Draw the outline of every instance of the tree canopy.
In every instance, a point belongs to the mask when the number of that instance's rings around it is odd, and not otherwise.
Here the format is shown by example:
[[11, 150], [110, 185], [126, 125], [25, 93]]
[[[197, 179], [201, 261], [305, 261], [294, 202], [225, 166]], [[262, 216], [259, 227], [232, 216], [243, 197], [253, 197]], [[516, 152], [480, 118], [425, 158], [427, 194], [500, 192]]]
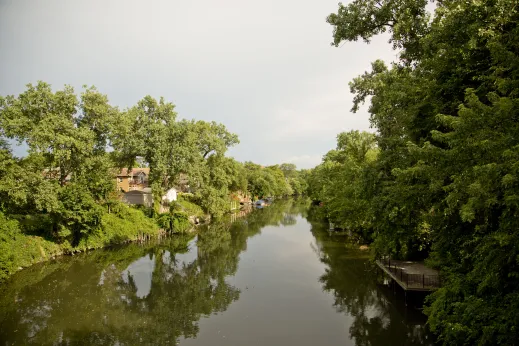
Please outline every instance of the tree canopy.
[[389, 66], [381, 61], [373, 61], [371, 69], [353, 80], [350, 85], [354, 98], [352, 111], [356, 112], [364, 102], [368, 102], [372, 126], [377, 130], [376, 135], [349, 133], [339, 135], [337, 149], [329, 152], [309, 176], [309, 193], [314, 199], [322, 201], [328, 218], [344, 227], [362, 232], [368, 240], [374, 241], [376, 252], [402, 258], [427, 259], [428, 263], [441, 268], [444, 286], [430, 297], [426, 311], [430, 326], [444, 344], [514, 344], [519, 338], [519, 255], [517, 157], [519, 152], [518, 101], [519, 71], [519, 8], [514, 0], [465, 1], [445, 0], [435, 2], [434, 13], [427, 13], [427, 1], [389, 0], [356, 0], [346, 5], [340, 4], [338, 12], [330, 15], [327, 20], [333, 27], [333, 44], [337, 46], [344, 41], [369, 40], [376, 35], [388, 32], [392, 46], [398, 51], [398, 60]]
[[[43, 248], [48, 246], [52, 253], [74, 252], [87, 248], [104, 246], [133, 239], [145, 233], [156, 235], [158, 226], [188, 223], [188, 215], [176, 209], [167, 215], [158, 215], [164, 205], [162, 197], [170, 188], [179, 186], [181, 180], [186, 180], [195, 202], [208, 214], [218, 217], [231, 210], [231, 201], [238, 196], [253, 198], [302, 194], [306, 187], [294, 165], [287, 164], [284, 171], [277, 166], [264, 168], [258, 165], [241, 163], [226, 155], [228, 149], [239, 143], [237, 135], [229, 132], [223, 124], [193, 120], [178, 120], [174, 104], [162, 98], [156, 99], [148, 95], [129, 108], [121, 110], [110, 104], [108, 97], [93, 87], [84, 87], [79, 96], [70, 85], [54, 92], [49, 84], [40, 81], [36, 85], [28, 84], [26, 90], [19, 95], [0, 96], [0, 219], [5, 225], [0, 248], [14, 254], [0, 259], [0, 280], [15, 271], [18, 263], [28, 264], [19, 248], [12, 250], [13, 244], [36, 249], [41, 245], [41, 255], [33, 256], [30, 250], [32, 261], [37, 262], [48, 257]], [[129, 210], [121, 201], [121, 195], [116, 189], [115, 177], [120, 170], [139, 166], [149, 167], [149, 180], [154, 202], [154, 211], [147, 211], [154, 218], [150, 224], [141, 211]], [[25, 143], [28, 148], [27, 155], [21, 158], [15, 157], [10, 149], [12, 142]], [[41, 244], [34, 243], [29, 236], [38, 236]], [[136, 222], [129, 228], [125, 219], [131, 219]], [[52, 242], [47, 245], [42, 238]], [[58, 250], [51, 244], [59, 244]]]

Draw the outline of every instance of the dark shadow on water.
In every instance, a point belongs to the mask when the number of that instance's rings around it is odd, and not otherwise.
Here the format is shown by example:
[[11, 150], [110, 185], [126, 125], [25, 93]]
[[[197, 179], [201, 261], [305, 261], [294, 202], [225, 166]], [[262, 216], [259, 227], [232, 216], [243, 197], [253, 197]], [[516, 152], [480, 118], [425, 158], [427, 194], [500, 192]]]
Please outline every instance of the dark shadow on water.
[[329, 231], [326, 224], [316, 221], [312, 221], [312, 233], [315, 238], [315, 251], [319, 258], [327, 267], [324, 274], [319, 279], [325, 291], [334, 295], [334, 307], [337, 311], [354, 317], [354, 321], [349, 329], [350, 335], [355, 341], [355, 345], [433, 345], [432, 336], [427, 330], [425, 324], [426, 318], [414, 305], [420, 306], [423, 297], [408, 297], [408, 306], [406, 306], [403, 292], [399, 287], [395, 289], [383, 284], [385, 280], [369, 260], [369, 252], [358, 250], [358, 245], [352, 244], [348, 245], [348, 237], [342, 234], [338, 235]]

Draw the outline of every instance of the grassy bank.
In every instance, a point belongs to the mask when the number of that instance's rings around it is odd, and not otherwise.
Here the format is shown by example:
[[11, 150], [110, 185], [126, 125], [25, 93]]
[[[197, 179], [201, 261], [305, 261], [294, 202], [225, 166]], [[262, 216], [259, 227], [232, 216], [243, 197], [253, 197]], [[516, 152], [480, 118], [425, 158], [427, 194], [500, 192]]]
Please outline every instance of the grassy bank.
[[95, 230], [81, 238], [77, 245], [72, 245], [70, 241], [30, 234], [32, 230], [27, 219], [22, 220], [10, 219], [0, 212], [0, 281], [4, 280], [11, 275], [22, 268], [27, 267], [33, 264], [51, 259], [52, 257], [95, 249], [137, 240], [146, 237], [157, 237], [159, 233], [159, 227], [155, 221], [145, 216], [142, 211], [121, 205], [116, 213], [104, 214], [101, 219], [100, 226]]
[[133, 207], [120, 203], [115, 203], [111, 208], [111, 213], [102, 213], [98, 226], [87, 232], [82, 231], [78, 240], [74, 242], [73, 237], [60, 237], [58, 233], [49, 231], [53, 228], [51, 217], [47, 215], [33, 215], [7, 216], [0, 212], [0, 283], [19, 270], [40, 262], [46, 261], [57, 256], [77, 253], [135, 241], [157, 237], [164, 232], [175, 233], [183, 233], [193, 228], [195, 218], [203, 223], [208, 222], [210, 218], [199, 205], [190, 200], [189, 196], [181, 196], [178, 201], [172, 204], [169, 212], [156, 214], [152, 208], [141, 208]]

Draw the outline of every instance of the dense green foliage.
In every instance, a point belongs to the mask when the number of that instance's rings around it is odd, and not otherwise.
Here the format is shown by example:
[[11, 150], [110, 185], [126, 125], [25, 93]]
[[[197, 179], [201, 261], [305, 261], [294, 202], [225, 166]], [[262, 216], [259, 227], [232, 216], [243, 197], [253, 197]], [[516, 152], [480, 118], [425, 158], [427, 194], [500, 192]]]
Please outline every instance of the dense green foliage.
[[338, 137], [338, 144], [336, 149], [329, 152], [324, 156], [322, 164], [313, 169], [307, 178], [309, 186], [308, 191], [310, 197], [315, 201], [321, 202], [324, 206], [326, 217], [335, 223], [338, 227], [363, 233], [369, 240], [373, 226], [373, 217], [368, 193], [372, 188], [373, 181], [376, 170], [376, 160], [379, 153], [375, 143], [375, 136], [369, 133], [353, 131], [346, 133], [341, 133]]
[[10, 274], [14, 272], [20, 267], [25, 267], [48, 258], [63, 253], [58, 245], [39, 237], [34, 237], [26, 235], [21, 232], [19, 221], [7, 219], [4, 214], [0, 212], [0, 281], [4, 279]]
[[295, 165], [291, 164], [286, 164], [264, 167], [247, 161], [244, 166], [248, 184], [248, 192], [254, 197], [259, 198], [273, 196], [283, 196], [302, 195], [307, 188], [306, 181], [304, 178], [304, 171], [297, 171]]
[[352, 81], [350, 87], [355, 96], [353, 112], [365, 101], [370, 101], [371, 123], [378, 131], [377, 135], [350, 133], [339, 135], [338, 145], [309, 176], [309, 192], [313, 198], [322, 201], [328, 218], [343, 227], [361, 231], [367, 239], [374, 241], [376, 252], [409, 259], [425, 258], [442, 271], [444, 286], [430, 297], [427, 311], [429, 325], [443, 343], [474, 345], [515, 344], [519, 338], [519, 186], [518, 182], [519, 130], [519, 8], [515, 0], [437, 1], [433, 16], [426, 12], [427, 1], [393, 0], [355, 0], [327, 18], [334, 28], [334, 44], [360, 39], [368, 42], [373, 36], [387, 31], [394, 48], [399, 50], [399, 60], [388, 67], [381, 60], [372, 63], [372, 69]]
[[205, 214], [202, 208], [198, 205], [190, 201], [195, 198], [188, 196], [192, 194], [179, 194], [178, 198], [176, 202], [173, 207], [174, 210], [177, 210], [182, 211], [189, 215], [197, 217], [203, 217], [206, 215]]
[[[213, 122], [178, 120], [174, 104], [147, 95], [134, 106], [122, 111], [110, 104], [108, 98], [93, 87], [86, 88], [77, 96], [71, 86], [65, 86], [63, 90], [53, 91], [48, 83], [40, 82], [35, 85], [29, 84], [24, 92], [17, 96], [0, 97], [0, 249], [5, 249], [0, 256], [0, 280], [19, 269], [61, 253], [72, 253], [156, 235], [160, 228], [173, 232], [182, 232], [191, 228], [190, 216], [204, 219], [207, 214], [218, 217], [231, 210], [240, 198], [300, 194], [306, 188], [295, 166], [288, 164], [263, 168], [254, 164], [254, 172], [248, 169], [250, 163], [244, 164], [225, 156], [227, 149], [239, 142], [237, 136], [227, 131], [224, 125]], [[153, 208], [129, 208], [120, 202], [122, 195], [116, 190], [115, 177], [120, 169], [136, 167], [138, 157], [149, 170], [149, 183], [152, 190]], [[169, 207], [163, 200], [164, 193], [172, 187], [178, 187], [181, 182], [192, 192]], [[26, 144], [29, 153], [23, 158], [13, 157], [9, 143]], [[255, 184], [265, 178], [259, 191]]]

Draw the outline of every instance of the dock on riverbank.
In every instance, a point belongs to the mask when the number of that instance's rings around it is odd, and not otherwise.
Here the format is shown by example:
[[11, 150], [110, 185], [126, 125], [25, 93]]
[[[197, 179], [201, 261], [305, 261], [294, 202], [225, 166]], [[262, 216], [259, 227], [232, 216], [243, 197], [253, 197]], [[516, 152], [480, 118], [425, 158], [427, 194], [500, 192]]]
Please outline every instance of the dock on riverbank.
[[438, 289], [441, 285], [440, 276], [438, 271], [425, 266], [423, 262], [403, 261], [386, 258], [376, 259], [376, 264], [401, 287], [406, 291], [410, 291], [429, 292]]

